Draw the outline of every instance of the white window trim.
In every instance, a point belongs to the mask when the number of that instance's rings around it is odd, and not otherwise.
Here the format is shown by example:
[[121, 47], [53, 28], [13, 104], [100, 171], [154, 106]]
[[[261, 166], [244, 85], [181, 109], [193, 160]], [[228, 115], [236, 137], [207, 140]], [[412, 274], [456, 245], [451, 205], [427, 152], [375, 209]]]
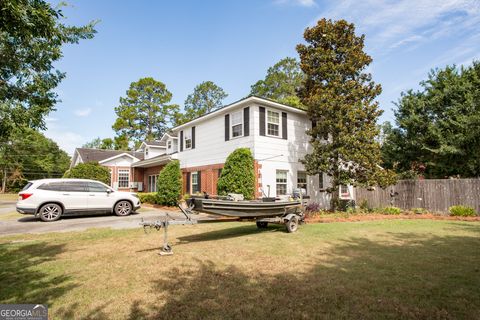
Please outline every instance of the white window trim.
[[172, 147], [172, 140], [168, 140], [167, 143], [167, 149], [171, 149]]
[[[234, 139], [241, 138], [245, 136], [244, 127], [244, 114], [243, 109], [238, 111], [232, 112], [230, 114], [230, 139]], [[233, 114], [236, 113], [240, 113], [241, 117], [241, 124], [235, 124], [237, 125], [241, 125], [242, 133], [241, 135], [237, 136], [234, 137], [233, 134]]]
[[299, 181], [299, 174], [305, 174], [305, 191], [308, 195], [309, 187], [308, 188], [309, 181], [309, 177], [305, 170], [297, 170], [297, 176], [296, 187], [299, 188], [298, 183], [299, 185], [298, 179]]
[[[275, 172], [275, 190], [276, 196], [283, 196], [288, 195], [288, 180], [289, 170], [279, 169], [278, 168]], [[286, 179], [285, 183], [280, 183], [281, 185], [285, 185], [285, 194], [283, 195], [279, 195], [277, 192], [277, 187], [279, 183], [277, 181], [277, 175], [279, 171], [287, 173], [286, 174]]]
[[[192, 173], [191, 171], [190, 178], [190, 190], [192, 194], [195, 194], [193, 188], [194, 185], [193, 180], [193, 176], [194, 174], [197, 175], [197, 181], [196, 185], [198, 185], [198, 178], [199, 172], [197, 171], [193, 171]], [[198, 186], [198, 190], [197, 193], [200, 192], [200, 186]]]
[[[149, 175], [147, 180], [148, 184], [148, 191], [151, 192], [156, 192], [157, 190], [157, 186], [156, 188], [158, 177], [160, 175]], [[150, 182], [152, 181], [154, 182], [153, 187], [154, 190], [151, 190], [150, 186], [151, 188]]]
[[[184, 142], [184, 151], [187, 150], [191, 150], [192, 148], [192, 128], [187, 129], [189, 130], [184, 130], [184, 134], [183, 138]], [[187, 148], [187, 142], [186, 144], [187, 138], [187, 132], [190, 132], [190, 147]]]
[[[118, 169], [117, 172], [117, 178], [118, 188], [123, 188], [121, 189], [129, 188], [130, 184], [130, 169]], [[120, 175], [121, 171], [123, 171], [122, 174], [128, 172], [128, 176], [127, 185], [126, 187], [122, 186], [120, 186]]]
[[[266, 108], [265, 117], [265, 132], [266, 136], [271, 137], [278, 138], [282, 138], [282, 112], [274, 109], [268, 108]], [[278, 126], [279, 126], [278, 135], [272, 135], [268, 133], [268, 125], [269, 123], [268, 118], [268, 114], [269, 110], [271, 112], [278, 113], [279, 117], [279, 121]], [[271, 124], [275, 124], [276, 125], [275, 123], [271, 123]]]

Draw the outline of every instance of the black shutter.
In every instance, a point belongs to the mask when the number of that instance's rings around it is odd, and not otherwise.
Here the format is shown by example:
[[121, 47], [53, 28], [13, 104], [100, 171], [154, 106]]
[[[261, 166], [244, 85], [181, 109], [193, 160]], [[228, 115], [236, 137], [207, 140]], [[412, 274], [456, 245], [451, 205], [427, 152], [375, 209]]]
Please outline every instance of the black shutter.
[[287, 139], [287, 113], [283, 112], [282, 113], [282, 137], [283, 139]]
[[183, 151], [183, 131], [180, 131], [180, 151]]
[[195, 147], [195, 127], [194, 125], [191, 129], [191, 134], [192, 138], [191, 145], [192, 147], [190, 148], [194, 149]]
[[191, 173], [189, 172], [187, 172], [186, 175], [186, 193], [189, 194], [190, 192], [190, 177]]
[[229, 133], [230, 123], [229, 118], [229, 114], [226, 114], [225, 117], [225, 141], [229, 141], [230, 131]]
[[259, 107], [260, 118], [259, 131], [260, 136], [265, 136], [265, 108], [263, 107]]
[[314, 129], [316, 127], [317, 123], [316, 121], [312, 121], [312, 129]]
[[244, 108], [243, 121], [244, 119], [244, 136], [249, 136], [249, 107], [245, 107], [247, 108]]
[[201, 179], [201, 171], [197, 171], [197, 177], [198, 189], [200, 193], [202, 192]]

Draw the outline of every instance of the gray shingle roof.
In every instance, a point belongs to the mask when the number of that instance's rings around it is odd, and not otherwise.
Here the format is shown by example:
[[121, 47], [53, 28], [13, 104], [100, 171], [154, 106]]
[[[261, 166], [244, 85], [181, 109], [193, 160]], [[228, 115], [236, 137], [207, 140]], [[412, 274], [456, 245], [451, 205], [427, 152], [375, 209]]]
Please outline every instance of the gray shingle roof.
[[144, 143], [149, 146], [162, 146], [162, 147], [166, 146], [166, 143], [162, 141], [163, 142], [159, 141], [145, 141]]
[[120, 154], [125, 153], [129, 154], [143, 161], [144, 157], [143, 152], [128, 151], [118, 150], [108, 150], [88, 148], [76, 148], [83, 162], [97, 162], [116, 156]]

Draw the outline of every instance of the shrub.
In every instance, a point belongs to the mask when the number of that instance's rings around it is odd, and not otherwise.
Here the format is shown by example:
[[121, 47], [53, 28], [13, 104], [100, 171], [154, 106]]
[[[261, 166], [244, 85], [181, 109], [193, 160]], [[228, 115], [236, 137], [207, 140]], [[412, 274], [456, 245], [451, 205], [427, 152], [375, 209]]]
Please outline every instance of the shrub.
[[312, 202], [306, 205], [305, 210], [307, 212], [313, 213], [314, 212], [319, 212], [321, 208], [320, 209], [320, 204], [316, 202]]
[[427, 210], [424, 208], [412, 208], [412, 212], [415, 214], [423, 214], [427, 213]]
[[389, 215], [398, 215], [403, 211], [400, 208], [392, 206], [390, 206], [381, 209], [381, 213]]
[[478, 214], [477, 213], [474, 208], [466, 206], [458, 205], [454, 206], [451, 206], [449, 209], [450, 215], [455, 216], [461, 216], [465, 217], [470, 216], [475, 216]]
[[180, 168], [179, 160], [173, 160], [164, 167], [161, 171], [158, 178], [157, 183], [157, 195], [158, 203], [164, 205], [171, 206], [175, 206], [180, 198], [182, 189], [182, 176]]
[[111, 176], [110, 171], [108, 168], [101, 165], [95, 162], [89, 162], [87, 163], [81, 163], [70, 169], [65, 172], [63, 178], [73, 178], [90, 179], [100, 181], [110, 186], [110, 180]]
[[217, 191], [219, 195], [225, 195], [229, 193], [235, 193], [242, 194], [246, 200], [254, 199], [255, 189], [255, 183], [254, 160], [250, 149], [246, 148], [238, 148], [227, 157], [225, 164], [217, 183]]
[[149, 193], [139, 193], [137, 194], [141, 202], [142, 203], [158, 204], [158, 195], [156, 192], [153, 192]]

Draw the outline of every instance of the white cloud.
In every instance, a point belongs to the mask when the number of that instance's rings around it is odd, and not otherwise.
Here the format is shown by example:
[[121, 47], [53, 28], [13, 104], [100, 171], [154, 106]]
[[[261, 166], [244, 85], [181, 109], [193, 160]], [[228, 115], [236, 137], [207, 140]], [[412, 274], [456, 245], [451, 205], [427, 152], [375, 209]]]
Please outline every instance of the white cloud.
[[69, 131], [62, 127], [52, 124], [48, 126], [48, 129], [43, 134], [57, 143], [61, 149], [65, 150], [71, 157], [76, 147], [80, 147], [86, 142], [85, 138], [79, 134]]
[[317, 5], [315, 1], [316, 0], [277, 0], [273, 2], [278, 5], [297, 5], [305, 7], [312, 7]]
[[74, 112], [75, 115], [79, 117], [85, 117], [89, 115], [92, 111], [92, 109], [90, 108], [86, 108], [82, 109], [76, 109]]
[[[346, 0], [333, 2], [331, 6], [324, 10], [319, 18], [345, 19], [355, 23], [360, 32], [368, 34], [367, 40], [372, 46], [374, 50], [385, 51], [415, 44], [421, 41], [426, 41], [459, 32], [463, 34], [474, 34], [480, 31], [480, 0], [402, 0], [393, 2], [389, 0]], [[316, 23], [317, 19], [310, 24], [312, 25]]]

